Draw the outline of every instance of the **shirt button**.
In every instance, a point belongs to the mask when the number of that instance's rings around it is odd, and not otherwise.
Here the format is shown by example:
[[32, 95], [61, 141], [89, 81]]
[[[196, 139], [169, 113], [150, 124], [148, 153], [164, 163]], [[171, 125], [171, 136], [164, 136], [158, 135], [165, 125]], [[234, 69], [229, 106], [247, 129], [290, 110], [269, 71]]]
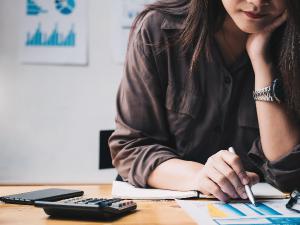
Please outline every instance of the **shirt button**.
[[225, 84], [230, 84], [231, 82], [231, 78], [229, 76], [225, 76], [224, 80]]
[[214, 127], [214, 132], [218, 132], [217, 133], [221, 132], [221, 127], [217, 125], [218, 126]]

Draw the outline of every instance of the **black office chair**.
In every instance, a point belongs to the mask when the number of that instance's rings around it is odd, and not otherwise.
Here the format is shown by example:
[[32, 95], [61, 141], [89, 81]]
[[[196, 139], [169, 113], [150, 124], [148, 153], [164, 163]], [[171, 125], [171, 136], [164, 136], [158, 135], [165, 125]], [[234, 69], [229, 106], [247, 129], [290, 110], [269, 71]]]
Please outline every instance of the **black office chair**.
[[[108, 143], [108, 140], [111, 135], [114, 131], [115, 130], [102, 130], [100, 131], [100, 135], [99, 142], [100, 140], [99, 149], [99, 169], [105, 169], [114, 168], [114, 166], [112, 164], [112, 160]], [[123, 181], [122, 177], [119, 174], [116, 178], [117, 181]]]

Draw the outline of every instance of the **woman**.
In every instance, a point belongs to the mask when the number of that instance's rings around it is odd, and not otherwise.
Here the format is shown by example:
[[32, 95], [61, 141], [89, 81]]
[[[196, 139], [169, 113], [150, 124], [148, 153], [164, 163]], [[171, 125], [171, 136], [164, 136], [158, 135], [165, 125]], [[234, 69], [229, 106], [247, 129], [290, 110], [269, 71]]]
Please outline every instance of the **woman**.
[[[300, 108], [299, 78], [300, 74], [300, 18], [298, 14], [300, 7], [300, 0], [173, 0], [171, 1], [159, 1], [147, 7], [137, 19], [132, 30], [125, 65], [125, 73], [118, 92], [117, 105], [116, 130], [110, 138], [110, 145], [113, 162], [123, 179], [138, 187], [149, 187], [179, 190], [197, 190], [205, 194], [211, 194], [223, 201], [239, 197], [246, 198], [244, 184], [253, 184], [259, 181], [259, 177], [285, 191], [300, 187], [300, 128], [299, 124]], [[237, 154], [232, 153], [227, 150], [230, 146], [234, 147]]]

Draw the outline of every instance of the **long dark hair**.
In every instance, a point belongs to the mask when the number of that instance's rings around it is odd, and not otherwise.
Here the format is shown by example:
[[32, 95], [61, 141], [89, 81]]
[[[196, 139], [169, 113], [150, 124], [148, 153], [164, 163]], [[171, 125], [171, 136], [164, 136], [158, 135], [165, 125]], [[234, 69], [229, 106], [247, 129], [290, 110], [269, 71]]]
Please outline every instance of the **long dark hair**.
[[[184, 27], [179, 33], [179, 37], [174, 39], [174, 44], [179, 44], [184, 51], [192, 50], [192, 58], [190, 64], [190, 73], [192, 74], [197, 68], [200, 55], [205, 55], [209, 61], [211, 58], [211, 45], [210, 41], [215, 33], [222, 27], [226, 14], [223, 4], [221, 0], [159, 0], [154, 3], [147, 5], [144, 11], [141, 12], [134, 22], [132, 30], [134, 30], [137, 25], [145, 16], [149, 12], [154, 10], [170, 16], [183, 17], [185, 22]], [[278, 29], [272, 37], [270, 44], [272, 47], [272, 53], [274, 65], [279, 72], [283, 79], [286, 98], [286, 103], [291, 112], [296, 113], [297, 118], [300, 118], [300, 13], [300, 0], [285, 0], [287, 5], [288, 17], [287, 22]]]

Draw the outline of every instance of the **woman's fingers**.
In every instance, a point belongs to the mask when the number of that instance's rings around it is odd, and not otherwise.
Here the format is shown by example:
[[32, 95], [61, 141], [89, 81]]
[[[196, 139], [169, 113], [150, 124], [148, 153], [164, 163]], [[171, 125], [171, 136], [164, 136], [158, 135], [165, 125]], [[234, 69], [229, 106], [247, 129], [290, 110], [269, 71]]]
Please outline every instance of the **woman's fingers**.
[[259, 182], [259, 178], [257, 174], [250, 172], [246, 172], [243, 167], [240, 159], [237, 155], [226, 150], [222, 150], [209, 158], [199, 174], [198, 185], [200, 191], [205, 194], [211, 194], [220, 200], [225, 202], [229, 201], [229, 198], [238, 198], [239, 196], [246, 200], [247, 196], [244, 184], [248, 184], [252, 185]]
[[248, 184], [249, 183], [249, 179], [243, 167], [240, 159], [237, 155], [226, 150], [222, 150], [221, 152], [220, 150], [220, 155], [223, 159], [235, 172], [239, 178], [241, 183], [244, 185]]
[[233, 196], [237, 196], [232, 198], [236, 198], [240, 196], [240, 197], [245, 198], [245, 191], [244, 186], [241, 182], [240, 179], [234, 170], [226, 163], [222, 160], [216, 160], [216, 163], [214, 163], [214, 167], [227, 178], [231, 185], [230, 192], [231, 194], [228, 195]]
[[259, 175], [253, 172], [246, 172], [250, 180], [250, 184], [251, 186], [259, 182], [260, 180], [259, 176], [257, 176]]
[[224, 193], [219, 186], [210, 179], [208, 177], [204, 177], [202, 183], [203, 188], [207, 191], [204, 192], [204, 194], [211, 194], [221, 201], [226, 202], [230, 201], [229, 200], [229, 196]]
[[278, 17], [277, 17], [271, 25], [266, 27], [265, 30], [267, 32], [271, 32], [273, 31], [281, 25], [287, 20], [288, 16], [288, 14], [286, 10]]
[[213, 167], [211, 167], [209, 172], [208, 176], [213, 182], [219, 186], [222, 191], [230, 197], [233, 198], [237, 198], [239, 197], [236, 192], [235, 189], [227, 177], [222, 173]]

